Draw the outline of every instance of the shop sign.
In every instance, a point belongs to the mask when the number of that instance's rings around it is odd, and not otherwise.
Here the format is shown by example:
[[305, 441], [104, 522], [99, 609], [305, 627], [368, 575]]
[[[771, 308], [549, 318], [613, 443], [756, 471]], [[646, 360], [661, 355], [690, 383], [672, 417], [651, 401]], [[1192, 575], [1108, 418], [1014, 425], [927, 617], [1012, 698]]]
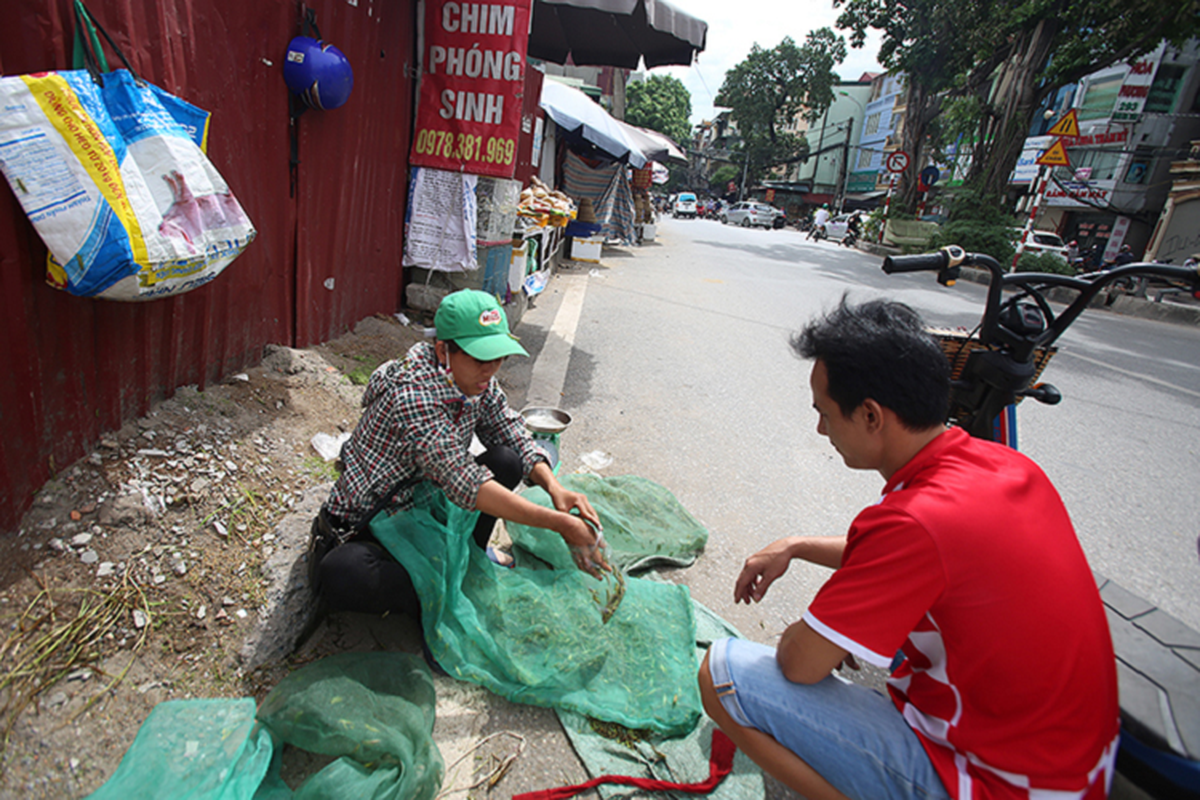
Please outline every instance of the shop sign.
[[1049, 182], [1045, 193], [1044, 200], [1046, 206], [1083, 208], [1095, 206], [1107, 207], [1111, 198], [1115, 182], [1111, 180], [1105, 181], [1071, 181]]
[[415, 132], [409, 158], [411, 165], [512, 179], [517, 162], [517, 140], [521, 125], [524, 72], [529, 26], [530, 0], [509, 0], [493, 3], [473, 3], [450, 0], [426, 0], [425, 9], [423, 67]]
[[1159, 44], [1157, 49], [1132, 65], [1119, 91], [1111, 119], [1116, 122], [1136, 122], [1140, 117], [1148, 96], [1157, 68], [1165, 49], [1165, 42]]
[[851, 174], [846, 188], [847, 192], [856, 193], [863, 192], [867, 192], [875, 190], [878, 176], [878, 172], [857, 172]]

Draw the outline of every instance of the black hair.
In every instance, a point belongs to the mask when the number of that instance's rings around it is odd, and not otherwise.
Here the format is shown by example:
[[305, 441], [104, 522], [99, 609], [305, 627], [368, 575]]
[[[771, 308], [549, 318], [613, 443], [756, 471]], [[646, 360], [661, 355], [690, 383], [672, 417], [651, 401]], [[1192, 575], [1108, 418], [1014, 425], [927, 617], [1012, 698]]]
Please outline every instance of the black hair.
[[448, 348], [448, 353], [454, 354], [462, 351], [461, 347], [458, 343], [453, 340], [443, 340]]
[[950, 363], [935, 338], [927, 332], [919, 314], [906, 304], [878, 299], [851, 306], [844, 294], [837, 308], [810, 322], [790, 339], [791, 348], [799, 357], [822, 361], [828, 376], [828, 394], [847, 417], [868, 398], [893, 411], [905, 427], [911, 430], [925, 430], [945, 422], [948, 413], [950, 380]]

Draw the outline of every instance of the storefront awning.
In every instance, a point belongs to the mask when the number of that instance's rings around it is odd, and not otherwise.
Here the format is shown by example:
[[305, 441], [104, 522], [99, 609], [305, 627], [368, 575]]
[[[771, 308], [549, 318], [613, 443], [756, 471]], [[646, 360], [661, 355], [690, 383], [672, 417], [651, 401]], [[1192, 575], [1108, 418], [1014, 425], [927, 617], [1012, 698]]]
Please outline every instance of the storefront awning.
[[563, 65], [570, 59], [576, 65], [614, 66], [637, 69], [642, 58], [648, 68], [667, 65], [690, 65], [696, 54], [705, 48], [707, 24], [679, 10], [663, 0], [534, 0], [528, 50], [528, 56]]
[[685, 153], [668, 137], [656, 131], [631, 125], [622, 121], [618, 121], [627, 128], [639, 145], [639, 148], [649, 161], [663, 162], [672, 160], [686, 163], [688, 159]]
[[551, 79], [543, 82], [540, 104], [553, 121], [568, 132], [575, 133], [615, 159], [627, 159], [631, 166], [640, 169], [650, 160], [641, 148], [641, 144], [632, 131], [632, 127], [614, 118], [582, 92]]

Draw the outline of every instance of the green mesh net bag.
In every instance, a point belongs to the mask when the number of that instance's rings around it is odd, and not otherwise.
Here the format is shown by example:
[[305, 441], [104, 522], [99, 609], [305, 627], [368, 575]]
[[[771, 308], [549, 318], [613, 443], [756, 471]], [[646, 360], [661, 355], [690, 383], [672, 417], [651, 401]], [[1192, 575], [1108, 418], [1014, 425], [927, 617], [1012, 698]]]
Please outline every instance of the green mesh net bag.
[[[593, 475], [577, 474], [562, 477], [560, 483], [570, 490], [584, 493], [599, 515], [609, 550], [610, 563], [626, 572], [634, 573], [661, 566], [685, 567], [691, 565], [706, 545], [708, 535], [706, 530], [665, 487], [646, 479], [635, 476], [602, 477]], [[520, 564], [522, 555], [531, 555], [557, 569], [571, 569], [573, 563], [568, 547], [560, 537], [535, 528], [510, 523], [506, 526]], [[554, 507], [550, 497], [542, 488], [536, 487], [521, 495], [530, 501], [548, 508]]]
[[[600, 582], [573, 567], [561, 570], [505, 569], [494, 564], [470, 540], [477, 514], [450, 504], [441, 491], [425, 483], [415, 495], [415, 508], [392, 516], [381, 514], [371, 524], [371, 532], [408, 570], [420, 597], [425, 638], [435, 658], [449, 674], [480, 685], [515, 702], [571, 710], [601, 720], [671, 736], [689, 733], [700, 719], [693, 609], [687, 587], [628, 578], [620, 603], [606, 616], [605, 599], [614, 597], [615, 578]], [[544, 530], [540, 535], [559, 539], [558, 535]]]
[[255, 725], [255, 702], [251, 697], [234, 700], [173, 700], [156, 705], [138, 731], [134, 741], [109, 780], [90, 796], [88, 800], [128, 800], [132, 798], [203, 798], [207, 800], [248, 800], [253, 797], [272, 764], [273, 744], [269, 733]]
[[361, 797], [379, 800], [428, 800], [436, 795], [442, 781], [444, 763], [432, 736], [437, 701], [431, 674], [421, 657], [401, 653], [353, 652], [329, 656], [287, 676], [268, 695], [259, 709], [258, 718], [278, 738], [299, 749], [337, 758], [305, 781], [295, 794], [296, 800], [310, 800]]
[[[312, 663], [279, 682], [257, 710], [254, 698], [166, 701], [153, 708], [113, 775], [88, 800], [340, 800], [344, 798], [372, 798], [376, 800], [431, 800], [441, 787], [444, 764], [432, 737], [436, 703], [432, 677], [422, 658], [396, 653], [344, 653]], [[293, 792], [280, 776], [282, 744], [336, 758]]]

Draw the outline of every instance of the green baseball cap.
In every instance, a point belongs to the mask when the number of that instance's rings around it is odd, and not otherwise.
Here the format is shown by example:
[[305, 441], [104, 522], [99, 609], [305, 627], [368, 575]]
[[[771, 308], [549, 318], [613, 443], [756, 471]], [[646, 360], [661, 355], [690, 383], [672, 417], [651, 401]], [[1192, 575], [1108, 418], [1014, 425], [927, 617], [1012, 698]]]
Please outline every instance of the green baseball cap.
[[494, 296], [483, 291], [464, 289], [446, 296], [440, 303], [434, 319], [437, 340], [454, 341], [461, 349], [480, 361], [489, 361], [511, 355], [529, 355], [510, 332], [505, 314]]

